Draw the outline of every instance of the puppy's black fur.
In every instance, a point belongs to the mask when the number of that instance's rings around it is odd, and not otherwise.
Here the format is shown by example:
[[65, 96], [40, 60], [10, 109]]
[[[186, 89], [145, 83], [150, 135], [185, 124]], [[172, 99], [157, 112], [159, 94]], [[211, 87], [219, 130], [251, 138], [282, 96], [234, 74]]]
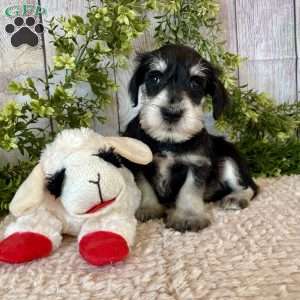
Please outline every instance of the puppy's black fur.
[[[145, 167], [131, 165], [127, 166], [137, 174], [142, 173], [153, 189], [160, 204], [166, 207], [177, 207], [177, 202], [181, 201], [180, 206], [182, 210], [182, 200], [178, 199], [180, 191], [187, 181], [188, 173], [192, 174], [194, 187], [200, 191], [205, 190], [203, 197], [199, 194], [199, 201], [217, 201], [234, 192], [249, 188], [253, 190], [253, 198], [259, 189], [251, 177], [246, 164], [233, 145], [222, 137], [210, 135], [202, 125], [203, 120], [199, 117], [198, 122], [192, 112], [200, 109], [204, 96], [211, 96], [213, 107], [213, 115], [215, 119], [219, 118], [229, 101], [226, 91], [220, 80], [216, 69], [191, 48], [177, 45], [167, 45], [157, 50], [138, 55], [138, 66], [129, 84], [129, 91], [134, 106], [138, 105], [139, 96], [142, 102], [141, 111], [128, 125], [124, 135], [141, 140], [150, 147], [154, 155], [154, 161]], [[194, 226], [195, 221], [189, 222], [189, 215], [186, 220], [180, 225], [172, 223], [171, 227], [181, 230], [199, 230], [201, 226]], [[237, 182], [233, 186], [230, 170], [228, 174], [224, 171], [226, 160], [233, 166]], [[159, 180], [162, 164], [168, 163], [161, 183]], [[152, 121], [151, 118], [160, 121], [161, 125], [157, 126], [157, 121]], [[187, 208], [191, 209], [187, 202]], [[188, 197], [185, 201], [189, 201]]]
[[177, 163], [172, 166], [170, 171], [171, 175], [169, 188], [166, 190], [164, 196], [158, 193], [152, 180], [157, 170], [157, 164], [153, 162], [145, 166], [135, 165], [127, 162], [126, 166], [136, 174], [142, 172], [150, 183], [152, 184], [160, 203], [169, 206], [175, 203], [177, 194], [185, 181], [188, 168], [192, 169], [196, 181], [201, 181], [205, 180], [206, 185], [215, 185], [214, 193], [206, 197], [205, 202], [215, 202], [220, 200], [233, 191], [226, 182], [219, 181], [220, 173], [222, 170], [222, 162], [225, 157], [231, 157], [237, 164], [238, 170], [241, 175], [239, 184], [245, 188], [250, 187], [253, 189], [254, 193], [253, 197], [255, 197], [258, 191], [258, 188], [251, 176], [246, 163], [240, 155], [232, 143], [228, 142], [222, 137], [213, 136], [204, 129], [189, 140], [179, 143], [165, 142], [157, 141], [147, 134], [139, 125], [139, 115], [128, 124], [125, 135], [140, 140], [149, 146], [153, 153], [154, 157], [158, 155], [163, 157], [162, 153], [166, 151], [173, 153], [174, 157], [180, 154], [192, 154], [194, 153], [208, 157], [211, 162], [211, 166], [200, 166], [187, 163]]

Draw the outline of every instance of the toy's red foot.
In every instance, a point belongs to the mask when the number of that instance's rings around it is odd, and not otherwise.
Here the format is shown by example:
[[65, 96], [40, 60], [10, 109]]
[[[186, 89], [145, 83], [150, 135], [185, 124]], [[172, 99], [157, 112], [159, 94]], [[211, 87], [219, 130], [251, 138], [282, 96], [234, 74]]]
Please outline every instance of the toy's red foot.
[[49, 255], [52, 250], [52, 244], [50, 240], [45, 236], [37, 233], [29, 232], [18, 232], [9, 236], [0, 242], [0, 262], [13, 263], [21, 263], [44, 257]]
[[99, 266], [102, 265], [109, 264], [123, 260], [129, 253], [129, 249], [126, 240], [121, 236], [115, 233], [103, 231], [96, 231], [88, 234], [82, 237], [79, 243], [79, 251], [81, 255], [85, 260], [91, 264]]

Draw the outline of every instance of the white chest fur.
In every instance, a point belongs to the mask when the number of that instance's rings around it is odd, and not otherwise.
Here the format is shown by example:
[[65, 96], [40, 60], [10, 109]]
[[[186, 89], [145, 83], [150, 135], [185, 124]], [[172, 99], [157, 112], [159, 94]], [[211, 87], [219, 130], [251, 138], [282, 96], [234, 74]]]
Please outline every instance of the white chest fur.
[[167, 152], [162, 153], [154, 156], [154, 161], [156, 168], [156, 173], [153, 179], [157, 193], [161, 196], [164, 196], [165, 194], [169, 189], [170, 182], [171, 178], [171, 171], [172, 167], [175, 163], [175, 159], [174, 156]]

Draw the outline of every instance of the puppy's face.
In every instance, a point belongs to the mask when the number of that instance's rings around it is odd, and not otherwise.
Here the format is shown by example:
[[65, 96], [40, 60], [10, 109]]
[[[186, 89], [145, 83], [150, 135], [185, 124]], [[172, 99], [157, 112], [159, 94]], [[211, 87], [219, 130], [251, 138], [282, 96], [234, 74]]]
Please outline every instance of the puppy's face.
[[155, 139], [161, 141], [182, 142], [189, 139], [203, 128], [203, 120], [202, 122], [204, 96], [211, 94], [213, 101], [214, 113], [214, 117], [218, 118], [222, 111], [227, 101], [226, 91], [218, 79], [214, 68], [195, 51], [189, 47], [172, 45], [168, 45], [152, 52], [141, 54], [139, 57], [139, 64], [130, 82], [129, 91], [135, 105], [141, 102], [140, 123], [143, 129], [151, 136]]

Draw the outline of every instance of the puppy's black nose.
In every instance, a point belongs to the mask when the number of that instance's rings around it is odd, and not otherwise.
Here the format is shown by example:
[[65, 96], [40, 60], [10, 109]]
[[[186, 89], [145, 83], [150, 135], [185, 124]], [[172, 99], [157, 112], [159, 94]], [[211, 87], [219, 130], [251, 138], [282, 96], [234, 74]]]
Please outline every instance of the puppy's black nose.
[[177, 110], [166, 108], [161, 108], [161, 113], [164, 120], [170, 123], [174, 123], [178, 121], [182, 117], [183, 113], [183, 110]]

